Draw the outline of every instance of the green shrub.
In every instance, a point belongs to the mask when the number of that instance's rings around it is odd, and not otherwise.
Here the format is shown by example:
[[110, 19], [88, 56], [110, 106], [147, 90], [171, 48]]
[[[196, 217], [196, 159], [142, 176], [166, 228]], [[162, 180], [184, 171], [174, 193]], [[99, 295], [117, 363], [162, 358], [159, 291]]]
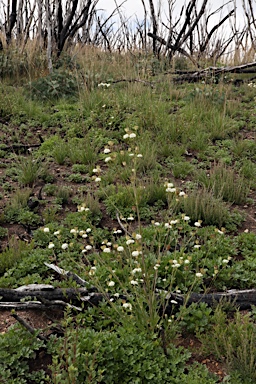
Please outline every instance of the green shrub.
[[55, 70], [47, 76], [38, 79], [32, 82], [27, 86], [27, 90], [28, 94], [32, 99], [43, 100], [50, 100], [71, 97], [77, 97], [78, 93], [78, 81], [70, 72], [62, 70]]
[[176, 383], [177, 378], [183, 373], [186, 361], [190, 355], [188, 352], [171, 344], [168, 349], [166, 357], [159, 341], [156, 337], [149, 337], [142, 333], [139, 333], [133, 330], [119, 329], [115, 332], [104, 331], [100, 332], [96, 332], [90, 328], [74, 330], [70, 328], [66, 332], [64, 339], [54, 340], [52, 347], [53, 358], [52, 373], [55, 378], [55, 383], [62, 383], [77, 382], [75, 383], [103, 382], [106, 384], [135, 383], [139, 384], [156, 383]]
[[44, 383], [48, 382], [45, 372], [41, 370], [32, 373], [28, 362], [35, 360], [37, 355], [36, 352], [44, 345], [44, 341], [37, 339], [37, 332], [33, 336], [27, 331], [16, 326], [14, 326], [6, 333], [0, 335], [0, 361], [1, 383], [8, 384], [10, 383], [15, 384], [27, 384], [28, 382], [39, 383]]
[[16, 263], [20, 261], [30, 253], [34, 246], [34, 244], [28, 244], [22, 241], [11, 238], [9, 242], [9, 248], [5, 249], [1, 254], [0, 252], [0, 276], [4, 274], [4, 272], [16, 265]]
[[256, 327], [250, 318], [250, 314], [243, 315], [237, 311], [233, 321], [227, 321], [227, 314], [224, 313], [219, 305], [216, 310], [212, 320], [212, 330], [199, 337], [204, 347], [207, 352], [215, 355], [218, 359], [226, 361], [230, 371], [237, 371], [243, 383], [252, 384], [256, 382]]

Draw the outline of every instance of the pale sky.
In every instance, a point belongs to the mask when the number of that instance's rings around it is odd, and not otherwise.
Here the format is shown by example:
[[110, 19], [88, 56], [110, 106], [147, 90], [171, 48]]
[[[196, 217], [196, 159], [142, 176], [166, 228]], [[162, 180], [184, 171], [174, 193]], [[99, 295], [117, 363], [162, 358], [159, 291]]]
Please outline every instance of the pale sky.
[[[141, 0], [116, 0], [117, 5], [123, 4], [121, 9], [129, 16], [135, 14], [139, 15], [143, 15], [143, 9]], [[108, 13], [115, 9], [115, 0], [99, 0], [99, 2], [97, 8], [105, 9]], [[210, 0], [212, 1], [208, 2], [212, 4], [212, 8], [217, 8], [228, 1], [218, 0]], [[162, 0], [163, 9], [167, 9], [168, 0]], [[180, 1], [176, 2], [176, 8], [178, 8], [186, 2], [178, 0]], [[240, 8], [242, 1], [243, 0], [236, 0], [237, 6]], [[144, 0], [146, 5], [147, 7], [148, 5], [148, 0]], [[154, 4], [156, 4], [159, 2], [156, 0], [154, 0]]]
[[[136, 17], [140, 20], [142, 20], [144, 16], [143, 6], [141, 0], [99, 0], [97, 5], [97, 9], [101, 9], [105, 11], [105, 16], [110, 15], [116, 7], [116, 3], [117, 5], [123, 4], [121, 8], [122, 14], [131, 20]], [[225, 8], [221, 15], [219, 12], [216, 16], [211, 16], [209, 26], [211, 28], [220, 21], [220, 16], [223, 17], [232, 9], [234, 8], [234, 3], [236, 3], [237, 9], [237, 28], [244, 26], [244, 13], [242, 7], [242, 0], [231, 0], [229, 4]], [[220, 6], [229, 2], [229, 0], [209, 0], [207, 7], [212, 11], [217, 10]], [[168, 4], [168, 0], [158, 0], [154, 0], [155, 7], [161, 1], [162, 5], [162, 20], [166, 21], [165, 15], [167, 15]], [[181, 8], [184, 3], [188, 4], [189, 0], [176, 0], [174, 8], [175, 13], [179, 15]], [[149, 4], [148, 0], [144, 0], [149, 15], [150, 15]], [[229, 30], [230, 26], [229, 21], [226, 21], [224, 29]], [[202, 0], [201, 0], [198, 1], [199, 5]]]

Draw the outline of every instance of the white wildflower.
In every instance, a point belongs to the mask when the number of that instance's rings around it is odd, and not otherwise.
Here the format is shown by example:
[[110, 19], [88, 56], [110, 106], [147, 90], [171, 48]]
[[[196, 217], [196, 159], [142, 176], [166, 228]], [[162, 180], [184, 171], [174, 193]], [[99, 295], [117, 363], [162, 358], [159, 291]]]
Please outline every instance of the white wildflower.
[[67, 243], [63, 243], [61, 246], [62, 249], [65, 250], [68, 248], [68, 244]]
[[54, 243], [50, 242], [48, 246], [49, 249], [51, 249], [55, 247]]
[[104, 154], [107, 154], [111, 152], [112, 151], [108, 148], [105, 148], [104, 150]]
[[202, 278], [203, 274], [199, 272], [197, 272], [196, 275], [196, 277], [200, 278], [201, 276]]
[[110, 156], [105, 158], [105, 162], [108, 162], [112, 160], [112, 158]]
[[176, 192], [176, 188], [175, 187], [173, 188], [168, 188], [170, 187], [166, 188], [166, 192], [175, 193]]
[[43, 230], [43, 232], [48, 233], [50, 232], [50, 229], [47, 227], [46, 226]]
[[133, 251], [132, 254], [133, 257], [138, 257], [140, 253], [139, 251]]
[[103, 249], [103, 252], [106, 253], [110, 253], [111, 251], [111, 249], [107, 247]]
[[135, 237], [136, 240], [139, 240], [143, 237], [139, 234], [136, 234]]
[[106, 284], [110, 287], [113, 287], [115, 284], [115, 282], [113, 281], [111, 281]]
[[78, 231], [75, 229], [71, 229], [70, 232], [72, 234], [76, 234]]
[[133, 244], [135, 241], [132, 239], [128, 239], [126, 242], [127, 245]]
[[124, 247], [122, 246], [118, 246], [117, 249], [118, 252], [123, 252], [124, 251]]
[[132, 305], [129, 303], [123, 303], [123, 308], [130, 310], [132, 310]]
[[142, 269], [140, 268], [135, 268], [132, 270], [132, 274], [138, 273], [142, 272]]
[[87, 250], [91, 250], [92, 248], [92, 246], [90, 245], [86, 245], [85, 248]]
[[54, 235], [56, 235], [56, 236], [60, 234], [60, 233], [59, 229], [58, 231], [56, 231], [55, 230]]

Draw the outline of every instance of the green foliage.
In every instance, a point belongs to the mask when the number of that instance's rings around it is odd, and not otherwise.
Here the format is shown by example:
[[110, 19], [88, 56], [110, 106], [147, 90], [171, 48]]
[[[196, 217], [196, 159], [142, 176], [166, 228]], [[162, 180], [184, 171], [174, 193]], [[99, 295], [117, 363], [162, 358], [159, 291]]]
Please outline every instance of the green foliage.
[[208, 330], [207, 328], [211, 322], [212, 309], [208, 307], [206, 303], [193, 303], [187, 307], [182, 307], [180, 311], [177, 314], [177, 316], [180, 320], [180, 324], [185, 333], [202, 333]]
[[216, 198], [209, 192], [204, 189], [202, 190], [195, 191], [189, 194], [187, 198], [182, 200], [178, 205], [180, 205], [182, 210], [194, 221], [198, 220], [202, 220], [205, 225], [214, 225], [220, 228], [228, 222], [230, 218], [230, 214], [228, 208], [221, 200]]
[[3, 276], [0, 277], [0, 286], [6, 288], [15, 288], [22, 285], [41, 283], [49, 283], [51, 279], [47, 279], [47, 273], [48, 269], [44, 264], [44, 262], [49, 262], [49, 255], [50, 253], [48, 249], [44, 250], [40, 249], [39, 250], [33, 249], [35, 244], [27, 245], [25, 249], [21, 247], [25, 247], [24, 244], [20, 245], [18, 244], [21, 248], [20, 252], [18, 247], [17, 257], [15, 253], [15, 248], [3, 255], [6, 256], [3, 260], [5, 263], [6, 258], [10, 259], [9, 263], [8, 268], [9, 269], [5, 268], [6, 271]]
[[34, 183], [37, 181], [43, 170], [42, 161], [39, 159], [35, 159], [34, 160], [32, 156], [30, 156], [26, 158], [20, 158], [17, 165], [17, 170], [19, 183], [24, 186], [33, 187]]
[[6, 237], [8, 233], [8, 229], [3, 227], [0, 227], [0, 239]]
[[34, 99], [42, 101], [47, 100], [56, 100], [62, 98], [77, 97], [78, 93], [78, 79], [73, 76], [70, 72], [63, 70], [54, 70], [53, 72], [46, 76], [31, 82], [27, 87], [27, 92], [30, 97]]
[[63, 186], [59, 188], [56, 194], [56, 204], [61, 204], [59, 205], [67, 204], [69, 200], [70, 195], [71, 197], [72, 192], [71, 188], [67, 186]]
[[15, 238], [11, 238], [9, 242], [9, 248], [5, 249], [1, 254], [0, 252], [0, 276], [1, 276], [9, 269], [15, 266], [17, 262], [19, 262], [20, 261], [30, 253], [34, 246], [34, 244], [28, 244], [20, 240], [16, 240]]
[[30, 371], [29, 362], [35, 360], [37, 355], [36, 354], [44, 345], [44, 341], [37, 339], [37, 332], [33, 336], [27, 331], [16, 326], [13, 326], [8, 332], [1, 335], [0, 338], [0, 362], [1, 382], [4, 384], [14, 383], [12, 384], [25, 384], [31, 381], [38, 383], [47, 383], [47, 378], [44, 371], [42, 370], [36, 372]]
[[250, 314], [243, 315], [237, 311], [232, 322], [227, 322], [227, 315], [221, 310], [221, 306], [216, 308], [212, 321], [212, 329], [200, 337], [200, 339], [204, 347], [209, 353], [213, 353], [217, 358], [221, 360], [225, 359], [230, 369], [238, 372], [239, 376], [242, 380], [243, 383], [254, 383], [256, 379], [256, 329], [255, 325], [250, 318]]
[[233, 169], [229, 168], [222, 164], [218, 164], [213, 167], [210, 171], [208, 176], [202, 172], [199, 176], [199, 180], [206, 186], [209, 191], [211, 191], [216, 198], [221, 198], [225, 201], [231, 202], [232, 203], [241, 204], [245, 202], [250, 190], [248, 183], [244, 177], [237, 175]]
[[131, 329], [128, 330], [119, 328], [114, 332], [104, 331], [100, 332], [96, 332], [90, 329], [82, 329], [76, 330], [68, 329], [63, 339], [55, 340], [52, 344], [53, 361], [52, 370], [56, 383], [66, 383], [74, 381], [78, 383], [103, 382], [107, 384], [119, 384], [121, 381], [125, 383], [176, 383], [176, 378], [180, 376], [184, 370], [186, 361], [189, 357], [189, 353], [181, 349], [170, 345], [166, 356], [156, 336], [150, 337]]

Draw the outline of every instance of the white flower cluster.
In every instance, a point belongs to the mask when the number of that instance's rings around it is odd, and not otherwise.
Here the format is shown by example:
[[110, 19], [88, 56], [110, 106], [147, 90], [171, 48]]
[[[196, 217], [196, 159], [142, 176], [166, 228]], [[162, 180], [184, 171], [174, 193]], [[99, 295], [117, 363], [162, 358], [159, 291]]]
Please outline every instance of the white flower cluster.
[[107, 83], [99, 83], [98, 86], [99, 87], [107, 88], [110, 87], [111, 84]]
[[136, 137], [136, 134], [132, 132], [132, 133], [129, 134], [129, 133], [124, 134], [123, 137], [125, 139], [130, 139], [128, 138], [132, 139]]

